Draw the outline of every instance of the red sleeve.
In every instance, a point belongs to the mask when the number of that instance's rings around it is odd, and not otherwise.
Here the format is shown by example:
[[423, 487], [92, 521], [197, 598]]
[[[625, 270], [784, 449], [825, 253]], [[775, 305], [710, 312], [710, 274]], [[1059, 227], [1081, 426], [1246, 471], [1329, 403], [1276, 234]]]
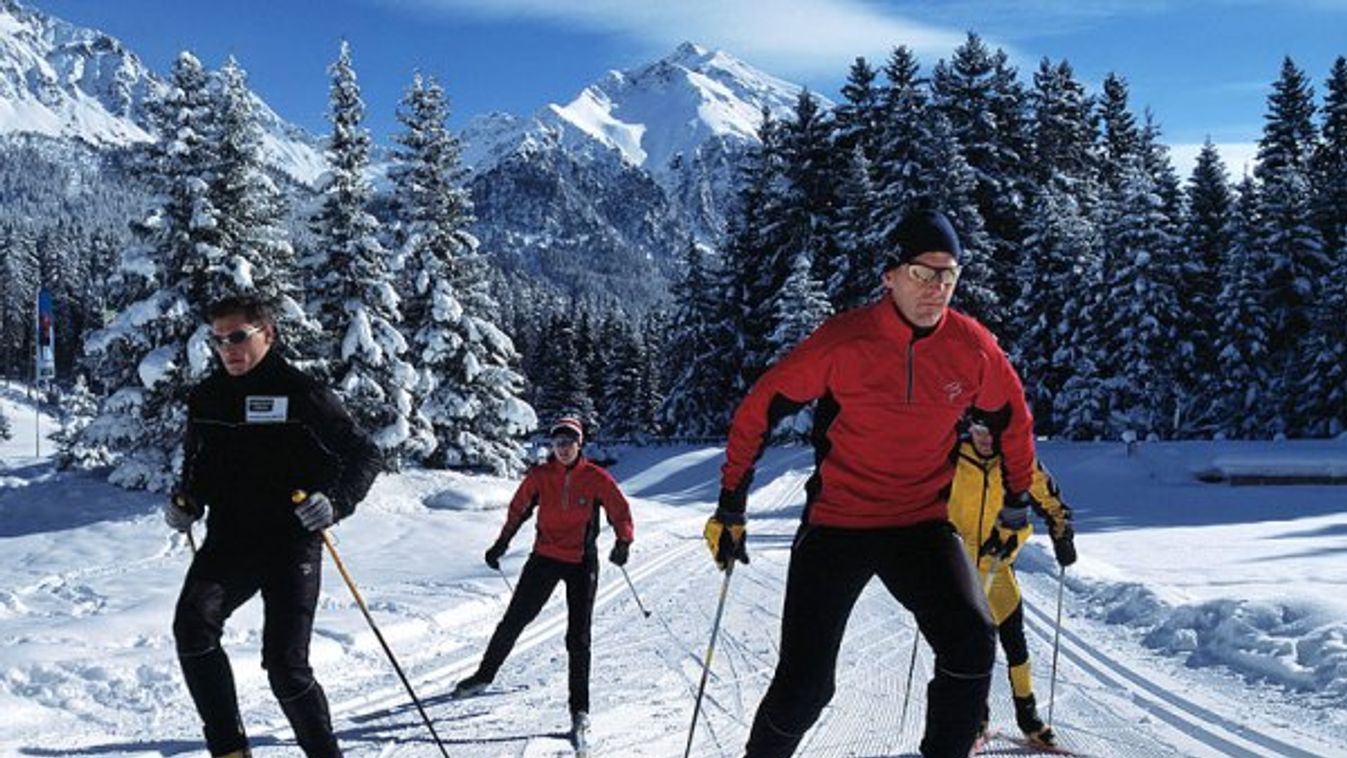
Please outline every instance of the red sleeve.
[[534, 467], [529, 472], [516, 491], [509, 505], [506, 521], [501, 531], [498, 539], [508, 542], [531, 515], [537, 504], [540, 491], [539, 481], [541, 477], [541, 467]]
[[723, 489], [736, 491], [750, 480], [753, 466], [760, 454], [773, 421], [773, 405], [783, 402], [797, 406], [813, 401], [825, 393], [830, 370], [830, 357], [837, 330], [825, 324], [760, 377], [735, 412], [729, 431], [725, 462], [721, 469]]
[[614, 530], [618, 539], [629, 543], [634, 540], [634, 524], [629, 503], [609, 473], [600, 470], [601, 503]]
[[1001, 448], [1003, 456], [1004, 474], [1010, 493], [1028, 492], [1033, 482], [1036, 455], [1033, 433], [1033, 420], [1027, 404], [1020, 378], [1001, 348], [988, 332], [984, 340], [984, 353], [988, 362], [986, 380], [974, 405], [983, 411], [1008, 413], [1008, 417], [1001, 438]]

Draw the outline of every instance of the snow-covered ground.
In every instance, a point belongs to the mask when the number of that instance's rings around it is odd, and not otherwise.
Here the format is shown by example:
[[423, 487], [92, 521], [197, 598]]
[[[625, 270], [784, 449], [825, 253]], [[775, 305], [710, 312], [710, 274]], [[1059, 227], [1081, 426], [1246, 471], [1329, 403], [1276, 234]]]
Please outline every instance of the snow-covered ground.
[[[1067, 573], [1053, 722], [1067, 744], [1095, 756], [1347, 756], [1347, 486], [1240, 486], [1200, 482], [1195, 475], [1232, 459], [1272, 473], [1313, 462], [1347, 462], [1347, 440], [1328, 442], [1143, 444], [1129, 456], [1123, 445], [1046, 443], [1040, 449], [1077, 513], [1081, 561]], [[198, 724], [178, 672], [169, 628], [173, 604], [190, 557], [187, 544], [161, 524], [156, 496], [116, 490], [89, 474], [62, 474], [33, 455], [33, 411], [16, 392], [0, 392], [16, 435], [0, 451], [0, 756], [147, 756], [201, 754]], [[499, 529], [514, 481], [437, 472], [412, 472], [382, 478], [355, 516], [335, 530], [339, 551], [426, 706], [450, 756], [564, 756], [565, 702], [564, 608], [560, 592], [526, 632], [490, 694], [459, 702], [445, 698], [454, 681], [472, 671], [510, 591], [479, 557]], [[632, 500], [639, 527], [628, 574], [653, 616], [643, 618], [620, 572], [605, 563], [595, 612], [592, 745], [596, 756], [681, 756], [721, 580], [700, 543], [700, 527], [713, 506], [721, 451], [707, 446], [622, 450], [614, 469]], [[750, 720], [776, 662], [777, 624], [789, 550], [813, 456], [808, 449], [783, 447], [764, 456], [750, 501], [750, 564], [734, 572], [693, 756], [739, 756]], [[838, 694], [802, 747], [805, 757], [914, 755], [931, 655], [920, 647], [911, 709], [904, 720], [901, 706], [913, 641], [912, 619], [875, 583], [863, 594], [849, 625], [838, 670]], [[331, 699], [339, 736], [350, 757], [439, 755], [338, 574], [328, 566], [311, 657]], [[297, 753], [260, 668], [260, 601], [252, 601], [230, 620], [227, 636], [245, 718], [259, 758]], [[1047, 709], [1058, 573], [1046, 545], [1037, 536], [1020, 561], [1039, 699]], [[993, 691], [994, 724], [1013, 730], [1006, 677], [998, 672]], [[525, 529], [503, 563], [513, 579], [527, 552], [531, 531]], [[995, 743], [990, 754], [1025, 755], [1012, 745]]]

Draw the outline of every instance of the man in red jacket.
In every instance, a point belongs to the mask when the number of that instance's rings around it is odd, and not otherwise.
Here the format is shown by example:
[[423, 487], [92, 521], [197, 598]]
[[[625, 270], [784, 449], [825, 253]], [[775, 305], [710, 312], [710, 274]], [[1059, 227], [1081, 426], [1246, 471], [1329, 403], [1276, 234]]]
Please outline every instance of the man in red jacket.
[[747, 758], [789, 757], [833, 695], [836, 658], [849, 613], [862, 589], [877, 574], [894, 597], [914, 614], [921, 632], [936, 654], [935, 673], [930, 683], [922, 756], [966, 758], [975, 740], [994, 660], [994, 626], [971, 564], [947, 520], [946, 500], [954, 471], [951, 461], [958, 419], [971, 407], [1007, 415], [1002, 441], [1008, 501], [989, 551], [1012, 549], [1014, 530], [1025, 521], [1035, 458], [1030, 417], [1019, 378], [992, 335], [973, 319], [947, 307], [960, 275], [961, 245], [948, 219], [936, 211], [916, 211], [904, 218], [896, 233], [897, 247], [886, 255], [883, 283], [888, 295], [874, 304], [831, 318], [757, 381], [734, 415], [729, 435], [718, 510], [706, 525], [706, 539], [722, 570], [736, 560], [746, 563], [745, 503], [754, 464], [776, 420], [816, 400], [813, 436], [818, 466], [808, 483], [803, 522], [794, 541], [785, 594], [779, 664], [753, 724], [746, 751]]
[[565, 640], [569, 658], [569, 702], [574, 730], [579, 734], [588, 727], [591, 619], [598, 577], [597, 540], [600, 510], [604, 511], [617, 536], [609, 560], [619, 566], [625, 565], [635, 532], [629, 504], [608, 472], [582, 456], [583, 426], [576, 417], [559, 418], [551, 430], [553, 451], [546, 461], [530, 470], [512, 498], [505, 523], [496, 542], [486, 551], [485, 562], [495, 570], [515, 533], [536, 510], [538, 518], [534, 548], [523, 569], [506, 613], [494, 632], [477, 672], [457, 684], [453, 694], [456, 698], [481, 692], [493, 679], [525, 627], [535, 619], [559, 582], [566, 583], [568, 625]]

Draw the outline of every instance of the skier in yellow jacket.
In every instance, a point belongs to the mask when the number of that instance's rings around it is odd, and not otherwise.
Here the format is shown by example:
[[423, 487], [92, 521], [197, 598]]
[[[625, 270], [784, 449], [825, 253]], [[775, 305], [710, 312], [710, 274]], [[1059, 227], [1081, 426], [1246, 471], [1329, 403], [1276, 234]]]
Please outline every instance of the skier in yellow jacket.
[[[1017, 723], [1027, 738], [1052, 746], [1056, 738], [1038, 715], [1032, 686], [1020, 591], [1013, 570], [1013, 560], [1034, 530], [1028, 523], [1009, 537], [1013, 547], [1005, 559], [997, 561], [992, 553], [997, 540], [1006, 538], [995, 526], [1004, 498], [1001, 457], [999, 447], [999, 424], [993, 415], [972, 411], [968, 417], [968, 435], [957, 447], [956, 471], [948, 503], [949, 517], [963, 539], [970, 558], [975, 562], [984, 587], [988, 587], [988, 601], [1008, 663]], [[1039, 461], [1035, 466], [1031, 493], [1049, 530], [1057, 562], [1065, 568], [1076, 560], [1070, 509], [1061, 498], [1059, 488]], [[988, 573], [995, 571], [988, 584]]]

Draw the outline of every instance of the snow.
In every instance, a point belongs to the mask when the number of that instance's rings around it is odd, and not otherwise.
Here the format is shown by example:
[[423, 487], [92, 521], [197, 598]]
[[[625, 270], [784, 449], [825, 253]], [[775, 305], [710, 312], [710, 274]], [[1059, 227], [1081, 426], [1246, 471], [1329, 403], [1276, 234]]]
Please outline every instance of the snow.
[[[1066, 573], [1062, 654], [1055, 692], [1056, 729], [1077, 748], [1106, 756], [1347, 756], [1347, 563], [1340, 558], [1347, 527], [1347, 489], [1327, 485], [1239, 487], [1197, 479], [1219, 461], [1257, 462], [1265, 474], [1311, 461], [1347, 461], [1347, 440], [1327, 442], [1234, 443], [1092, 443], [1043, 443], [1041, 453], [1075, 511], [1081, 560]], [[200, 752], [199, 730], [174, 659], [169, 620], [189, 557], [186, 542], [163, 526], [158, 496], [115, 489], [91, 473], [59, 473], [32, 453], [33, 411], [17, 389], [0, 392], [15, 438], [0, 447], [0, 654], [0, 755], [173, 755]], [[352, 518], [334, 529], [338, 550], [454, 756], [553, 755], [565, 726], [564, 608], [558, 594], [522, 638], [497, 680], [501, 693], [454, 703], [444, 693], [476, 663], [509, 595], [501, 576], [481, 563], [481, 553], [495, 538], [517, 480], [411, 469], [382, 477]], [[605, 562], [595, 611], [592, 744], [597, 755], [664, 757], [681, 753], [720, 581], [701, 544], [700, 526], [715, 504], [722, 453], [716, 446], [672, 446], [617, 450], [613, 472], [632, 501], [638, 529], [628, 573], [653, 617], [643, 620], [621, 575]], [[737, 757], [774, 662], [785, 567], [812, 463], [812, 450], [788, 446], [765, 453], [749, 500], [750, 563], [735, 571], [694, 754]], [[349, 593], [330, 563], [319, 606], [311, 659], [332, 700], [337, 732], [352, 757], [438, 755]], [[839, 662], [837, 697], [805, 740], [802, 756], [909, 755], [916, 745], [919, 717], [899, 728], [896, 711], [912, 643], [910, 618], [873, 582], [856, 607]], [[258, 758], [292, 755], [295, 747], [259, 668], [261, 605], [254, 599], [230, 619], [225, 638]], [[1025, 549], [1019, 564], [1040, 701], [1047, 700], [1057, 569], [1041, 533]], [[502, 567], [513, 581], [533, 539], [529, 525], [513, 541]], [[1005, 676], [994, 676], [993, 719], [1009, 728], [1011, 720]], [[919, 715], [931, 658], [923, 645], [912, 692]], [[605, 556], [612, 537], [606, 527], [599, 546]]]

